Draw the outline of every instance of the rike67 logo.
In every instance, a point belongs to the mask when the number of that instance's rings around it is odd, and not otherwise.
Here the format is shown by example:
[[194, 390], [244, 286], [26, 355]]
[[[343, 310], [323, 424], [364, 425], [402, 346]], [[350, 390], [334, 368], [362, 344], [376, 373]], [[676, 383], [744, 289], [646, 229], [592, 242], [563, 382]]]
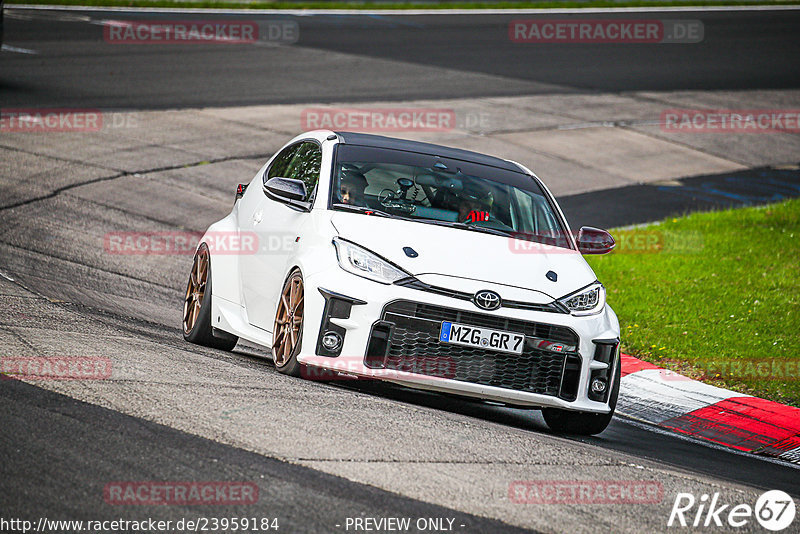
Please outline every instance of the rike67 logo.
[[782, 531], [793, 523], [797, 511], [792, 497], [780, 490], [770, 490], [759, 496], [754, 507], [746, 503], [725, 503], [721, 502], [719, 493], [701, 495], [699, 499], [690, 493], [677, 493], [667, 524], [668, 527], [691, 527], [695, 529], [705, 527], [720, 527], [727, 526], [736, 528], [751, 525], [754, 518], [765, 529], [775, 532]]

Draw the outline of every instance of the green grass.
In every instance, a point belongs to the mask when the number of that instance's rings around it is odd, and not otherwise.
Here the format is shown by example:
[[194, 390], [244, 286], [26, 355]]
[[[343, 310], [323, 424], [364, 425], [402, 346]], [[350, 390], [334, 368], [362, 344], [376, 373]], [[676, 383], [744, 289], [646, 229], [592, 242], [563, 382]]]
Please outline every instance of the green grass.
[[16, 2], [6, 2], [6, 6], [18, 4], [59, 5], [64, 6], [73, 5], [99, 7], [191, 8], [246, 9], [258, 10], [263, 9], [350, 9], [373, 10], [436, 9], [529, 9], [566, 8], [685, 6], [723, 5], [732, 6], [761, 5], [797, 5], [799, 0], [627, 0], [612, 0], [518, 1], [503, 1], [491, 2], [454, 0], [384, 1], [367, 0], [363, 1], [322, 0], [274, 1], [255, 0], [251, 2], [239, 1], [200, 0], [196, 1], [166, 0], [23, 0]]
[[[589, 257], [590, 264], [608, 290], [607, 299], [620, 318], [623, 351], [659, 365], [722, 387], [800, 407], [800, 221], [800, 198], [781, 203], [759, 207], [693, 214], [634, 230], [612, 232], [618, 239], [618, 250], [606, 256]], [[788, 378], [779, 374], [780, 369], [791, 374]], [[739, 369], [730, 369], [731, 364], [739, 365]], [[754, 363], [765, 362], [755, 368]]]

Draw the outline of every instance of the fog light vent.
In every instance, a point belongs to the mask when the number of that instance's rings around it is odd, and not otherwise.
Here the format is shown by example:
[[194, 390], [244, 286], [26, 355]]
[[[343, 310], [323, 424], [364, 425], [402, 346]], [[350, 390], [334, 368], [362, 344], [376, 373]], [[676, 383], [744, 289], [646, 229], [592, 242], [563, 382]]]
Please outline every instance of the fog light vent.
[[341, 336], [335, 332], [331, 331], [328, 331], [323, 334], [321, 342], [326, 349], [330, 351], [335, 351], [341, 346], [342, 340]]
[[604, 363], [607, 365], [605, 369], [596, 369], [591, 372], [589, 382], [588, 398], [593, 401], [600, 402], [607, 402], [609, 395], [619, 363], [618, 353], [619, 339], [600, 339], [592, 340], [596, 347], [593, 359], [595, 362]]
[[606, 387], [606, 381], [599, 379], [594, 379], [591, 383], [591, 389], [593, 393], [601, 394], [605, 391]]

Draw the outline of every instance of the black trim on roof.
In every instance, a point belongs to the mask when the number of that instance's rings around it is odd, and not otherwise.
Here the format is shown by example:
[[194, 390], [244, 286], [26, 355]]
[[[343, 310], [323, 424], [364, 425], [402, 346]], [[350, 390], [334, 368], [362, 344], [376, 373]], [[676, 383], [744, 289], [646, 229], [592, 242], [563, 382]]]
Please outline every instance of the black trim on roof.
[[506, 170], [527, 174], [517, 165], [506, 160], [499, 158], [475, 152], [428, 143], [394, 138], [370, 134], [347, 132], [335, 132], [339, 137], [342, 143], [355, 145], [398, 150], [437, 156], [444, 158], [466, 161], [495, 167]]

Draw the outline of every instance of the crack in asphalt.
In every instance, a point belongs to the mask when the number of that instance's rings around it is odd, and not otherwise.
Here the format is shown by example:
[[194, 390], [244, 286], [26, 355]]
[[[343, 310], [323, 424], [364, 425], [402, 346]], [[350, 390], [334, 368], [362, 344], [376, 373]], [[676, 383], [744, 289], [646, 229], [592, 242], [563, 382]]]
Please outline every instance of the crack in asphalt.
[[8, 205], [0, 206], [0, 211], [4, 211], [28, 205], [36, 202], [53, 198], [66, 191], [79, 187], [112, 180], [127, 175], [127, 173], [120, 173], [110, 176], [101, 177], [81, 182], [60, 187], [48, 194], [16, 202]]
[[[0, 211], [5, 211], [11, 209], [28, 205], [36, 202], [53, 198], [64, 192], [81, 187], [129, 176], [137, 176], [179, 169], [196, 167], [202, 165], [213, 164], [231, 161], [265, 158], [271, 156], [271, 153], [254, 154], [222, 157], [202, 160], [190, 163], [179, 164], [134, 171], [121, 171], [116, 174], [109, 176], [100, 177], [59, 187], [47, 194], [16, 202], [8, 205], [0, 206]], [[78, 163], [71, 160], [36, 153], [14, 148], [9, 149], [41, 157], [47, 157], [53, 159]], [[92, 164], [82, 164], [106, 170], [114, 170]], [[0, 148], [10, 148], [1, 145]]]
[[0, 148], [8, 150], [22, 153], [38, 157], [47, 158], [53, 160], [65, 162], [87, 167], [91, 167], [108, 171], [125, 172], [121, 169], [104, 166], [99, 164], [65, 157], [28, 150], [17, 147], [5, 145], [0, 145]]
[[12, 325], [0, 325], [0, 329], [1, 329], [7, 332], [24, 345], [28, 347], [37, 356], [41, 354], [34, 345], [30, 343], [24, 338], [17, 333]]

